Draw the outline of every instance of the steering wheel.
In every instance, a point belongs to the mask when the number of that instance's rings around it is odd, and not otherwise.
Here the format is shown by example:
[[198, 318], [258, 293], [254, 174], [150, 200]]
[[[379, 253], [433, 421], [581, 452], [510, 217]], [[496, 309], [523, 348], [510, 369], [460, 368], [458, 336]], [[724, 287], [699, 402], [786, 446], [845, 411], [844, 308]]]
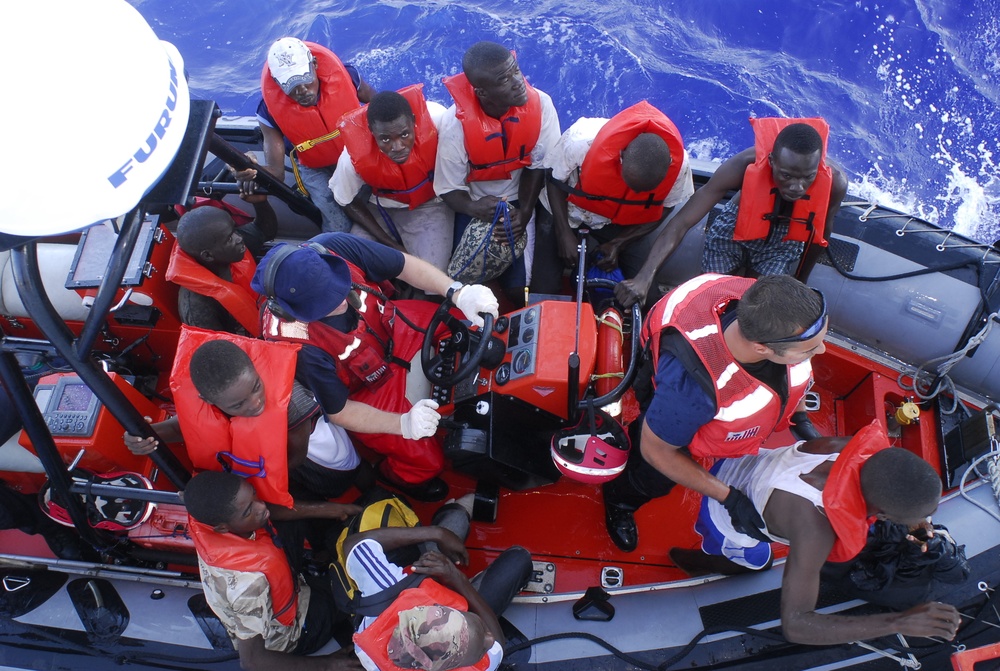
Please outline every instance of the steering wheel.
[[[451, 301], [445, 300], [436, 311], [427, 327], [421, 350], [421, 365], [426, 378], [433, 384], [440, 387], [451, 387], [476, 372], [489, 348], [494, 321], [494, 316], [482, 313], [485, 323], [478, 333], [479, 341], [473, 350], [468, 349], [473, 335], [470, 327], [450, 313]], [[446, 354], [435, 352], [436, 344], [444, 338], [435, 336], [442, 327], [446, 327], [448, 335], [444, 336], [458, 347]], [[451, 374], [443, 374], [438, 369], [443, 369], [447, 357], [452, 357], [467, 352], [467, 357], [459, 367]]]

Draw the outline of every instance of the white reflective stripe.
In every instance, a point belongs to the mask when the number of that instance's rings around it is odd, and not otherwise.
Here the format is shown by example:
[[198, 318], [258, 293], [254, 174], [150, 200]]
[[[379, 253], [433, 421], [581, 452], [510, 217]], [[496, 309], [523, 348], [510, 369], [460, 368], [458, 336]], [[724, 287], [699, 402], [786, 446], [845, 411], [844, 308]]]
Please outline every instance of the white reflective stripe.
[[357, 337], [355, 337], [352, 343], [345, 349], [343, 353], [338, 356], [338, 359], [343, 360], [347, 359], [361, 344], [361, 340]]
[[367, 298], [368, 300], [368, 292], [363, 291], [359, 291], [361, 306], [356, 310], [360, 313], [366, 313], [368, 306]]
[[711, 324], [691, 331], [685, 332], [685, 336], [690, 340], [695, 340], [717, 334], [719, 331], [717, 324]]
[[806, 360], [790, 367], [789, 372], [789, 380], [790, 386], [795, 387], [805, 384], [810, 378], [812, 374], [811, 360]]
[[764, 409], [773, 398], [773, 393], [763, 385], [760, 385], [749, 395], [735, 402], [728, 406], [720, 408], [714, 418], [716, 420], [728, 422], [747, 418]]
[[678, 304], [684, 300], [691, 292], [696, 290], [705, 284], [725, 276], [717, 274], [704, 274], [680, 285], [672, 290], [668, 296], [663, 315], [662, 324], [666, 324], [672, 321], [673, 314]]
[[279, 335], [282, 337], [286, 337], [300, 339], [308, 339], [308, 323], [297, 321], [288, 322], [275, 319], [277, 329], [277, 333], [273, 335]]
[[553, 459], [557, 464], [574, 473], [587, 476], [612, 476], [621, 473], [624, 469], [627, 462], [613, 468], [589, 468], [578, 465], [568, 461], [559, 454], [556, 450], [552, 450], [551, 455]]
[[728, 384], [734, 374], [735, 375], [739, 370], [739, 365], [732, 361], [720, 375], [716, 382], [716, 388], [720, 390], [724, 388]]

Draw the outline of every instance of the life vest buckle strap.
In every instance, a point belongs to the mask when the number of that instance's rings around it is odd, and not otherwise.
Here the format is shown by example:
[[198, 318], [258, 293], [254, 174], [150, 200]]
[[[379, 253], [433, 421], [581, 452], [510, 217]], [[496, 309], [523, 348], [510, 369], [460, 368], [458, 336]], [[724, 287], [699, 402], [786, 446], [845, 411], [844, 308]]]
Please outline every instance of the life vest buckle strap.
[[[225, 471], [236, 475], [240, 477], [247, 478], [259, 477], [263, 478], [267, 476], [264, 456], [260, 456], [257, 460], [245, 459], [235, 456], [232, 452], [226, 451], [221, 451], [216, 453], [216, 458]], [[234, 467], [233, 465], [249, 469], [257, 469], [257, 472], [242, 471]]]
[[340, 136], [341, 131], [338, 129], [316, 138], [306, 140], [298, 144], [294, 147], [297, 152], [301, 152], [306, 151], [322, 143], [335, 139]]

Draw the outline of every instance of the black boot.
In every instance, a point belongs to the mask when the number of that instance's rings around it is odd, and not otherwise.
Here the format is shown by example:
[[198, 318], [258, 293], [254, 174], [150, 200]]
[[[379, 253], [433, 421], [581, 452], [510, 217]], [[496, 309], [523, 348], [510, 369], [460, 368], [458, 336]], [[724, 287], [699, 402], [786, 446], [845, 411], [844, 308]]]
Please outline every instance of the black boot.
[[624, 552], [631, 552], [636, 549], [638, 541], [637, 528], [634, 518], [634, 511], [630, 509], [605, 501], [605, 510], [607, 531], [615, 545]]

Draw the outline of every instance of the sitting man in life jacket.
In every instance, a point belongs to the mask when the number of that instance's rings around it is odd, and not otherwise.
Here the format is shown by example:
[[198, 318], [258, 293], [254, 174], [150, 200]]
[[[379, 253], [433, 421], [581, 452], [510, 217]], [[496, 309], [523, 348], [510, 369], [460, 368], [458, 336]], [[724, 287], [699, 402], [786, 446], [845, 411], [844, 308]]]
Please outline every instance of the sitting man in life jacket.
[[[545, 181], [544, 158], [560, 138], [559, 118], [549, 95], [529, 85], [522, 74], [514, 54], [501, 45], [491, 42], [477, 42], [465, 52], [462, 64], [463, 72], [442, 80], [456, 102], [447, 111], [440, 124], [438, 151], [434, 177], [434, 189], [456, 214], [455, 241], [459, 240], [472, 218], [489, 223], [498, 215], [498, 205], [502, 200], [508, 205], [507, 216], [511, 236], [516, 242], [523, 234], [528, 236], [524, 253], [498, 278], [509, 296], [522, 302], [524, 289], [531, 282], [535, 232], [535, 209]], [[508, 238], [503, 221], [498, 221], [494, 234], [496, 240], [506, 242]]]
[[322, 230], [329, 232], [350, 230], [351, 223], [335, 200], [328, 184], [344, 147], [337, 124], [343, 114], [360, 107], [361, 103], [369, 102], [374, 92], [352, 65], [342, 63], [329, 49], [317, 44], [285, 36], [271, 45], [261, 76], [262, 100], [257, 109], [257, 117], [263, 137], [266, 170], [283, 182], [285, 175], [286, 138], [293, 151], [292, 158], [297, 178], [323, 216]]
[[[820, 438], [782, 448], [759, 451], [758, 455], [717, 461], [711, 472], [722, 482], [746, 492], [762, 515], [768, 540], [790, 546], [782, 580], [781, 613], [783, 635], [793, 643], [831, 645], [891, 635], [954, 638], [960, 619], [955, 607], [937, 602], [920, 604], [904, 612], [851, 616], [816, 613], [821, 571], [825, 562], [849, 562], [865, 547], [869, 525], [879, 518], [910, 527], [909, 541], [921, 543], [916, 537], [934, 533], [929, 517], [937, 508], [941, 493], [941, 481], [932, 467], [913, 453], [900, 448], [890, 448], [884, 431], [875, 421], [850, 438]], [[771, 567], [771, 545], [734, 530], [729, 514], [717, 500], [705, 497], [696, 527], [703, 540], [702, 551], [673, 548], [671, 555], [677, 565], [692, 574], [730, 573]]]
[[[441, 104], [423, 99], [422, 85], [413, 85], [397, 91], [384, 91], [375, 95], [369, 105], [344, 116], [339, 124], [346, 146], [330, 184], [334, 196], [354, 223], [351, 232], [424, 259], [440, 270], [446, 271], [453, 241], [454, 214], [435, 193], [433, 188], [434, 168], [437, 152], [437, 128], [446, 110]], [[365, 184], [371, 188], [370, 199], [364, 189]]]
[[[401, 669], [494, 671], [502, 661], [504, 638], [498, 618], [527, 583], [532, 571], [531, 557], [526, 549], [516, 546], [505, 550], [481, 573], [470, 581], [455, 565], [468, 563], [468, 554], [463, 543], [469, 529], [471, 500], [467, 497], [438, 510], [432, 526], [378, 528], [348, 536], [344, 546], [347, 573], [364, 599], [391, 601], [379, 614], [365, 614], [354, 637], [356, 653], [367, 671], [397, 671]], [[435, 549], [425, 551], [411, 566], [401, 567], [386, 557], [395, 551], [418, 544]]]
[[331, 640], [336, 610], [329, 580], [303, 573], [292, 565], [270, 523], [269, 509], [246, 480], [230, 473], [206, 471], [195, 475], [186, 486], [183, 497], [189, 516], [189, 531], [195, 544], [205, 599], [224, 626], [239, 654], [241, 667], [250, 670], [261, 669], [358, 670], [362, 668], [355, 657], [345, 650], [322, 656], [304, 657], [317, 651]]
[[480, 285], [462, 285], [421, 259], [355, 236], [339, 234], [320, 234], [301, 246], [279, 245], [262, 258], [251, 286], [269, 299], [262, 318], [264, 339], [302, 343], [297, 370], [303, 382], [313, 391], [331, 423], [346, 429], [361, 443], [386, 457], [379, 467], [380, 478], [409, 495], [424, 500], [441, 500], [447, 493], [447, 484], [438, 477], [444, 464], [440, 440], [435, 437], [439, 417], [436, 403], [426, 397], [430, 392], [429, 384], [419, 389], [419, 354], [424, 332], [438, 306], [428, 301], [393, 301], [385, 293], [393, 291], [388, 281], [397, 278], [429, 294], [449, 297], [468, 320], [482, 327], [481, 312], [497, 316], [498, 303], [490, 290]]
[[[245, 477], [271, 509], [275, 522], [342, 519], [359, 507], [326, 501], [343, 494], [353, 483], [366, 488], [372, 478], [342, 427], [329, 424], [321, 413], [314, 397], [294, 379], [298, 345], [263, 341], [183, 327], [170, 382], [178, 415], [152, 426], [166, 443], [183, 441], [195, 469], [230, 471]], [[134, 454], [146, 454], [157, 446], [156, 440], [125, 434], [125, 443]], [[322, 523], [310, 524], [310, 539], [320, 537]], [[301, 531], [297, 525], [288, 524], [288, 535], [291, 539]], [[302, 542], [288, 544], [299, 553]]]
[[184, 213], [178, 222], [176, 231], [177, 243], [172, 250], [165, 278], [181, 286], [178, 295], [178, 312], [182, 323], [204, 329], [260, 337], [259, 296], [249, 285], [256, 267], [252, 247], [262, 254], [264, 242], [273, 239], [277, 231], [277, 219], [265, 196], [258, 194], [249, 197], [254, 205], [257, 216], [253, 221], [238, 228], [231, 213], [220, 206], [202, 205]]
[[756, 453], [772, 432], [790, 427], [810, 436], [816, 432], [805, 410], [804, 397], [813, 380], [810, 358], [825, 351], [824, 340], [829, 325], [823, 295], [788, 275], [770, 276], [756, 280], [706, 273], [680, 285], [654, 305], [643, 324], [641, 341], [651, 360], [653, 391], [640, 422], [640, 450], [633, 450], [625, 470], [619, 477], [603, 485], [607, 529], [614, 543], [624, 552], [634, 551], [639, 540], [634, 512], [653, 499], [667, 495], [676, 483], [723, 503], [733, 517], [735, 527], [759, 536], [763, 522], [745, 493], [711, 475], [695, 458], [733, 457]]
[[655, 229], [676, 206], [694, 194], [692, 173], [680, 134], [670, 118], [643, 100], [611, 118], [580, 118], [565, 132], [553, 150], [546, 155], [545, 165], [553, 171], [547, 189], [553, 212], [559, 254], [566, 266], [575, 267], [578, 260], [576, 229], [585, 225], [597, 247], [598, 266], [606, 271], [620, 266], [626, 278], [634, 276], [645, 259], [646, 249], [635, 242]]
[[761, 118], [750, 120], [755, 132], [755, 146], [742, 151], [721, 164], [706, 185], [696, 192], [658, 235], [643, 266], [635, 278], [620, 283], [615, 292], [619, 301], [626, 305], [645, 300], [658, 270], [679, 245], [685, 234], [707, 215], [730, 191], [739, 191], [726, 205], [706, 231], [702, 268], [704, 272], [733, 274], [742, 271], [749, 276], [787, 273], [805, 277], [820, 248], [827, 246], [834, 218], [847, 191], [847, 177], [826, 155], [828, 127], [823, 119], [791, 119]]

